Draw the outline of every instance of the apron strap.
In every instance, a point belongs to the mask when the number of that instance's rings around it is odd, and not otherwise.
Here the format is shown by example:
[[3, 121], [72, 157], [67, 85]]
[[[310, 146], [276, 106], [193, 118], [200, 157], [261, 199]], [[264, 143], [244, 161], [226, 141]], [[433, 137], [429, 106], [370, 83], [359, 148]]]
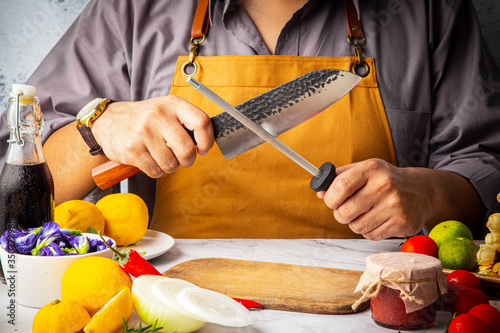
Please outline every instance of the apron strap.
[[370, 68], [368, 64], [364, 61], [363, 56], [363, 48], [366, 44], [366, 40], [364, 37], [359, 16], [356, 8], [354, 4], [353, 0], [344, 0], [347, 22], [347, 26], [348, 34], [347, 41], [354, 46], [355, 50], [355, 56], [357, 57], [357, 61], [353, 63], [351, 70], [353, 73], [358, 75], [362, 77], [366, 77], [370, 73]]
[[[200, 45], [204, 42], [209, 29], [209, 13], [208, 9], [210, 0], [199, 0], [195, 15], [193, 19], [190, 44], [192, 45], [189, 55], [189, 60], [183, 63], [181, 68], [181, 72], [184, 77], [192, 77], [197, 73], [198, 69], [198, 65], [195, 59], [199, 53], [199, 49]], [[187, 69], [190, 68], [190, 71]]]
[[358, 38], [362, 39], [364, 38], [361, 25], [361, 21], [359, 19], [358, 13], [356, 8], [352, 0], [345, 0], [345, 8], [347, 23], [348, 34], [350, 38]]
[[193, 21], [191, 33], [192, 39], [203, 38], [207, 35], [209, 27], [209, 18], [208, 14], [209, 0], [199, 0], [196, 12]]

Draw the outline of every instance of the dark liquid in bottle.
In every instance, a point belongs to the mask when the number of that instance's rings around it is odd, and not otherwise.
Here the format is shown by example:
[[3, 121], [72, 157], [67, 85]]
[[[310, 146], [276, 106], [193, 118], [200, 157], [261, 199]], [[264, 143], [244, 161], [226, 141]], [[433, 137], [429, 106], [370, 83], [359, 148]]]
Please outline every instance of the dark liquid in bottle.
[[[45, 162], [40, 164], [28, 164], [18, 165], [6, 163], [2, 172], [0, 179], [1, 188], [0, 199], [0, 236], [8, 229], [12, 228], [20, 230], [24, 230], [41, 226], [46, 222], [53, 220], [54, 200], [53, 196], [54, 190], [53, 179], [49, 170], [48, 166]], [[0, 262], [0, 281], [5, 282], [5, 279]]]
[[6, 163], [3, 170], [0, 180], [1, 187], [0, 210], [0, 236], [6, 229], [13, 228], [20, 230], [24, 230], [41, 226], [46, 222], [53, 220], [54, 197], [53, 199], [54, 187], [53, 180], [47, 164], [45, 162], [40, 164], [28, 164], [18, 165]]

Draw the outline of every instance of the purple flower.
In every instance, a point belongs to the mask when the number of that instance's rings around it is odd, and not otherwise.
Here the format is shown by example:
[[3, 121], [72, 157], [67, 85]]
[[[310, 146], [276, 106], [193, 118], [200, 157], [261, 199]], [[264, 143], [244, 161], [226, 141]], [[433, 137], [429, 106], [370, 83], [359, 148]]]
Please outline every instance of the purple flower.
[[17, 236], [17, 237], [15, 241], [16, 253], [23, 254], [28, 254], [34, 249], [36, 244], [37, 244], [38, 239], [38, 235], [35, 231], [30, 232], [26, 231], [21, 231]]
[[46, 222], [41, 229], [39, 235], [39, 241], [37, 245], [37, 246], [41, 244], [43, 242], [45, 242], [45, 244], [50, 244], [45, 241], [48, 239], [52, 239], [53, 241], [57, 240], [58, 243], [62, 237], [61, 232], [60, 226], [57, 223], [53, 222]]
[[63, 236], [59, 242], [58, 244], [60, 248], [63, 248], [70, 247], [69, 240]]
[[5, 249], [6, 252], [15, 253], [16, 253], [15, 240], [20, 232], [18, 230], [14, 229], [7, 229], [4, 234], [0, 237], [0, 246]]
[[[96, 252], [101, 251], [107, 249], [107, 247], [105, 243], [102, 240], [98, 239], [89, 239], [89, 253], [92, 252]], [[109, 238], [106, 242], [111, 248], [113, 245], [113, 241], [110, 239]]]
[[91, 238], [88, 239], [89, 244], [89, 248], [88, 252], [91, 253], [91, 252], [95, 252], [97, 251], [97, 247], [100, 241], [99, 239]]
[[38, 254], [40, 256], [62, 256], [65, 254], [63, 250], [55, 243], [51, 243], [47, 246], [45, 246], [41, 248]]
[[71, 246], [77, 250], [79, 254], [84, 254], [88, 253], [89, 249], [89, 242], [86, 236], [73, 236], [70, 240], [69, 242]]
[[35, 248], [31, 251], [32, 255], [38, 255], [39, 251], [44, 247], [50, 245], [48, 244], [54, 243], [58, 244], [62, 239], [62, 235], [60, 230], [60, 226], [54, 222], [46, 222], [40, 230], [38, 240]]
[[74, 236], [81, 236], [82, 234], [80, 230], [75, 229], [71, 229], [67, 228], [69, 229], [60, 229], [61, 235], [62, 236], [60, 241], [59, 242], [59, 246], [62, 248], [70, 248], [73, 246], [70, 244], [71, 238], [72, 240]]

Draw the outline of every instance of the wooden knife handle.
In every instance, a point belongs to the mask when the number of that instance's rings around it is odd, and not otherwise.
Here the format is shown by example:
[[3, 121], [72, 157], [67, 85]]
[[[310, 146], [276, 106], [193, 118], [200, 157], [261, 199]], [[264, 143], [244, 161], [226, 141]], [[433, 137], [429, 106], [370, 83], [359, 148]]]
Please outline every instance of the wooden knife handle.
[[109, 161], [92, 169], [92, 176], [97, 186], [102, 189], [105, 189], [118, 183], [140, 172], [140, 169], [134, 166], [121, 164], [117, 163], [113, 161]]

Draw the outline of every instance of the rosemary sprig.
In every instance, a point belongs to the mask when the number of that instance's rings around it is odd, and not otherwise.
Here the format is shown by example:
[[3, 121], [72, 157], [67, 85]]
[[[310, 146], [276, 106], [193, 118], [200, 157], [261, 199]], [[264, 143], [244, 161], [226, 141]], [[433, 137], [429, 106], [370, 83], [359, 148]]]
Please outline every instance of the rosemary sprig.
[[[122, 318], [123, 322], [124, 322], [125, 328], [122, 332], [123, 333], [151, 333], [156, 332], [163, 328], [164, 327], [157, 327], [157, 326], [158, 318], [153, 325], [150, 325], [143, 327], [141, 322], [139, 322], [139, 327], [135, 329], [135, 324], [129, 328], [125, 318]], [[172, 332], [174, 333], [178, 332], [176, 331], [177, 332]]]

